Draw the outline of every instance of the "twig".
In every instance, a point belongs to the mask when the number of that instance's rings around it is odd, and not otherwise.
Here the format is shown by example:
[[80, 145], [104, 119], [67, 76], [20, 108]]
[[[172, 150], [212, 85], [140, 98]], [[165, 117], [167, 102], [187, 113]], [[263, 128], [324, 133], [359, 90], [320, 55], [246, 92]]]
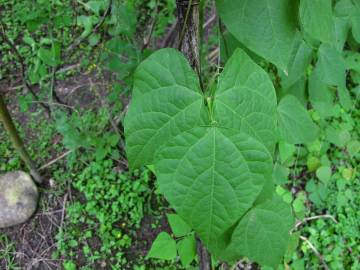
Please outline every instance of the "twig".
[[334, 223], [338, 223], [336, 219], [332, 216], [327, 214], [323, 215], [319, 215], [305, 218], [301, 221], [298, 221], [295, 225], [294, 230], [295, 230], [303, 224], [308, 222], [309, 221], [320, 219], [331, 219]]
[[315, 247], [308, 239], [309, 238], [303, 237], [305, 236], [300, 236], [300, 239], [307, 243], [308, 245], [319, 259], [320, 260], [322, 264], [324, 269], [326, 270], [330, 270], [330, 269], [324, 260], [323, 257]]
[[[58, 66], [56, 66], [52, 68], [51, 80], [50, 87], [50, 95], [49, 104], [53, 104], [51, 103], [55, 100], [57, 104], [65, 105], [66, 108], [66, 103], [61, 100], [57, 94], [56, 89], [56, 78], [57, 70]], [[67, 112], [69, 113], [71, 112], [68, 107], [67, 110]]]
[[62, 106], [66, 108], [68, 108], [78, 113], [79, 113], [75, 108], [69, 105], [59, 103], [53, 102], [37, 101], [33, 101], [29, 103], [42, 103], [50, 105]]
[[48, 167], [52, 165], [58, 161], [62, 159], [68, 155], [73, 151], [71, 150], [69, 150], [65, 152], [59, 156], [45, 164], [39, 168], [40, 171], [43, 170]]
[[109, 0], [109, 2], [107, 8], [97, 25], [88, 33], [84, 36], [83, 37], [79, 37], [75, 42], [68, 47], [66, 51], [67, 53], [65, 58], [69, 58], [74, 53], [76, 48], [85, 40], [92, 34], [98, 30], [101, 27], [105, 20], [108, 15], [109, 14], [110, 14], [112, 4], [112, 0]]
[[61, 217], [59, 228], [59, 232], [61, 233], [62, 232], [63, 222], [64, 224], [65, 213], [66, 203], [68, 195], [67, 193], [66, 193], [63, 200], [63, 205]]

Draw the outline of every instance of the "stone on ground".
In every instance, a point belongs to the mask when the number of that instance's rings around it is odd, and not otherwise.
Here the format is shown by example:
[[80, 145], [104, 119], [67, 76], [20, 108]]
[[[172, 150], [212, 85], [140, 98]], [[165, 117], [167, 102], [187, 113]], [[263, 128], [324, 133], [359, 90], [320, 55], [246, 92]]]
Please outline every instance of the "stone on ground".
[[39, 196], [37, 187], [31, 178], [27, 173], [20, 171], [13, 171], [0, 176], [0, 228], [10, 227], [24, 222], [28, 220], [32, 215], [35, 211], [37, 207], [38, 196]]

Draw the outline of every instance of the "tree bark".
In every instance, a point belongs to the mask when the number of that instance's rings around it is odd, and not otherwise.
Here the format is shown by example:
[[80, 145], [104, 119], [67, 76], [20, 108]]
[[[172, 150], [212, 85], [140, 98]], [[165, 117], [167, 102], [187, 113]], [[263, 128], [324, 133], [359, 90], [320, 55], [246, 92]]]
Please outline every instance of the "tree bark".
[[[176, 0], [177, 7], [177, 11], [179, 31], [179, 40], [178, 49], [185, 55], [189, 62], [192, 68], [196, 71], [198, 75], [201, 83], [201, 74], [200, 51], [200, 19], [199, 0]], [[205, 247], [201, 242], [201, 241], [197, 236], [197, 251], [199, 262], [199, 270], [211, 270], [211, 257], [209, 253]]]
[[200, 77], [201, 72], [200, 57], [199, 52], [200, 54], [200, 37], [199, 20], [200, 22], [199, 13], [199, 0], [177, 0], [177, 11], [179, 31], [179, 42], [178, 47], [181, 52], [185, 55], [193, 69], [197, 72]]
[[30, 157], [24, 146], [23, 142], [20, 137], [7, 108], [4, 100], [2, 96], [2, 94], [0, 94], [0, 120], [3, 124], [5, 129], [7, 132], [14, 147], [20, 156], [23, 161], [26, 165], [30, 171], [30, 173], [36, 182], [41, 183], [42, 179], [37, 169], [36, 168], [35, 164]]

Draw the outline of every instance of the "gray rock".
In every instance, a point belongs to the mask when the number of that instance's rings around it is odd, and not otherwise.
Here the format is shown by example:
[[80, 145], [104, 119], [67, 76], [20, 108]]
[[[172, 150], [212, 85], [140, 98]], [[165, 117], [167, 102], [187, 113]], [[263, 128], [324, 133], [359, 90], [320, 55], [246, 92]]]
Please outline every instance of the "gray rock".
[[37, 188], [35, 184], [31, 178], [27, 173], [20, 171], [13, 171], [0, 176], [0, 228], [4, 228], [22, 223], [28, 220], [36, 210], [39, 193]]

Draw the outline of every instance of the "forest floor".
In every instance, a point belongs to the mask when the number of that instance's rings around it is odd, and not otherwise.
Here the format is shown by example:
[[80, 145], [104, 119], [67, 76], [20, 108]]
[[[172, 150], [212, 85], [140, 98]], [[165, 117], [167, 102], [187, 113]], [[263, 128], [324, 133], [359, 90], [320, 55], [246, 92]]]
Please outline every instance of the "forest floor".
[[[28, 222], [5, 229], [0, 229], [0, 269], [23, 269], [30, 270], [61, 269], [64, 262], [64, 258], [54, 258], [54, 254], [57, 250], [57, 241], [56, 236], [64, 229], [67, 207], [77, 201], [85, 201], [84, 195], [73, 188], [71, 184], [71, 179], [62, 179], [63, 184], [59, 185], [52, 177], [52, 162], [57, 163], [57, 170], [68, 170], [66, 163], [66, 157], [67, 151], [61, 147], [55, 150], [54, 145], [61, 145], [62, 138], [59, 133], [53, 132], [52, 122], [44, 113], [37, 113], [42, 108], [37, 104], [32, 104], [29, 112], [22, 112], [18, 105], [18, 99], [16, 95], [7, 94], [6, 96], [12, 116], [23, 133], [25, 144], [29, 146], [36, 144], [43, 133], [50, 135], [48, 145], [43, 150], [46, 155], [41, 158], [43, 163], [41, 167], [46, 167], [42, 172], [47, 180], [40, 187], [41, 193], [38, 210]], [[105, 81], [94, 74], [79, 74], [60, 82], [57, 86], [57, 92], [60, 98], [71, 108], [94, 110], [101, 105], [101, 100], [107, 93], [109, 82]], [[132, 246], [125, 251], [126, 255], [131, 265], [135, 264], [138, 258], [145, 257], [158, 233], [170, 229], [164, 213], [159, 218], [158, 226], [153, 229], [154, 219], [151, 215], [146, 215], [142, 218], [140, 228], [135, 230], [136, 238]], [[100, 238], [94, 237], [91, 241], [90, 248], [95, 250], [102, 246]], [[75, 264], [79, 266], [87, 264], [81, 251], [76, 256]], [[47, 123], [40, 128], [50, 130], [33, 129], [40, 122]], [[101, 268], [107, 269], [107, 262], [98, 263]], [[14, 88], [10, 84], [7, 88], [3, 84], [2, 89], [8, 90]], [[97, 91], [89, 91], [89, 87], [96, 87]], [[5, 140], [4, 135], [0, 130], [1, 141]], [[23, 168], [21, 164], [16, 164], [15, 167]], [[122, 100], [126, 107], [127, 100]], [[37, 164], [41, 164], [37, 159]], [[101, 98], [96, 95], [100, 94]]]

